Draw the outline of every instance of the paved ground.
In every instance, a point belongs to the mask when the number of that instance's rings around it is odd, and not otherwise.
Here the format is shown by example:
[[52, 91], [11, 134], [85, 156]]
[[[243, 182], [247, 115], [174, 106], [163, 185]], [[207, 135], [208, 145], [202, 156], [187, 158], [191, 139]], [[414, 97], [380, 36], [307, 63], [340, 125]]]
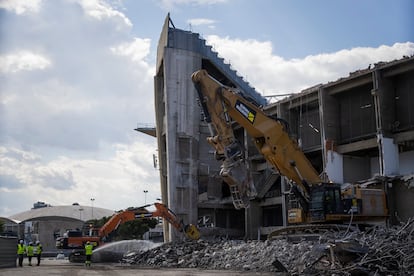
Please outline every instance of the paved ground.
[[174, 275], [185, 276], [198, 276], [219, 275], [223, 276], [250, 275], [278, 275], [274, 273], [259, 273], [244, 271], [245, 272], [234, 271], [186, 269], [164, 269], [140, 268], [132, 266], [116, 264], [94, 264], [89, 268], [84, 267], [83, 264], [69, 263], [68, 260], [58, 260], [50, 258], [51, 259], [42, 259], [42, 262], [40, 266], [28, 266], [26, 258], [22, 267], [10, 268], [0, 268], [0, 276], [41, 276], [45, 275], [60, 276], [118, 276], [116, 275], [129, 276], [135, 275], [150, 276], [156, 275], [165, 276], [170, 276]]

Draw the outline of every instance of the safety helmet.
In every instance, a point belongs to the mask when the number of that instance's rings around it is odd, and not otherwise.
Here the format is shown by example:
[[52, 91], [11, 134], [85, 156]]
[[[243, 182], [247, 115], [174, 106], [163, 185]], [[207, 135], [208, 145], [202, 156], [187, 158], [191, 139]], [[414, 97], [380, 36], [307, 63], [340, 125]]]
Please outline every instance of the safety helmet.
[[88, 240], [86, 244], [90, 244], [90, 242]]
[[33, 245], [33, 243], [31, 242], [29, 242], [29, 245]]
[[36, 244], [40, 244], [40, 241], [36, 241]]
[[19, 243], [22, 244], [23, 244], [23, 240], [20, 240]]

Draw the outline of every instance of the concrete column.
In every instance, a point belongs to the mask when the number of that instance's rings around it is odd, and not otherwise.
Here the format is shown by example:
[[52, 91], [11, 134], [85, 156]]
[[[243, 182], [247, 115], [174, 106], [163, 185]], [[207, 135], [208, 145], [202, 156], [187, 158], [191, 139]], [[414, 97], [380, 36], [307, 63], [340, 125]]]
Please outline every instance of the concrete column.
[[[166, 134], [167, 130], [165, 129], [165, 125], [164, 123], [166, 118], [164, 96], [165, 92], [164, 87], [164, 73], [162, 67], [154, 78], [154, 98], [156, 114], [156, 131], [157, 135], [158, 155], [159, 164], [160, 184], [162, 203], [169, 207], [168, 201], [169, 201], [168, 197], [167, 176], [166, 153]], [[164, 241], [167, 242], [169, 241], [170, 226], [169, 226], [168, 222], [164, 221], [163, 225]]]
[[[171, 48], [166, 48], [164, 51], [164, 87], [166, 122], [166, 154], [168, 207], [175, 212], [176, 215], [186, 223], [197, 224], [198, 176], [198, 155], [199, 127], [200, 122], [199, 113], [199, 108], [196, 101], [197, 95], [193, 84], [191, 80], [191, 74], [195, 71], [201, 68], [201, 56], [189, 51]], [[183, 234], [174, 229], [169, 232], [169, 240], [171, 241], [183, 239]]]
[[327, 90], [320, 88], [319, 90], [320, 122], [322, 145], [323, 160], [324, 172], [329, 180], [336, 183], [344, 183], [343, 160], [343, 156], [336, 151], [336, 142], [339, 136], [339, 125], [338, 100], [329, 94]]
[[382, 70], [376, 70], [372, 72], [373, 84], [373, 89], [371, 93], [374, 98], [374, 103], [378, 105], [374, 107], [376, 108], [377, 130], [381, 133], [386, 137], [393, 137], [393, 127], [396, 119], [395, 100], [395, 88], [393, 82], [389, 79], [382, 76]]
[[288, 225], [287, 216], [287, 209], [286, 192], [286, 187], [287, 183], [286, 182], [286, 178], [284, 177], [280, 177], [281, 180], [280, 180], [282, 199], [282, 212], [283, 226], [287, 226]]
[[245, 209], [245, 236], [249, 239], [255, 239], [257, 236], [258, 230], [261, 225], [262, 213], [261, 208], [258, 202], [256, 201], [250, 201], [250, 207]]
[[398, 146], [394, 143], [394, 139], [390, 138], [383, 137], [382, 135], [379, 135], [379, 141], [377, 141], [383, 145], [381, 147], [383, 160], [382, 159], [383, 165], [383, 175], [394, 175], [399, 174], [399, 155]]
[[325, 160], [326, 162], [325, 167], [325, 171], [330, 181], [334, 182], [335, 183], [343, 183], [344, 181], [343, 168], [343, 158], [342, 154], [340, 154], [332, 150], [327, 149], [326, 152], [326, 156]]

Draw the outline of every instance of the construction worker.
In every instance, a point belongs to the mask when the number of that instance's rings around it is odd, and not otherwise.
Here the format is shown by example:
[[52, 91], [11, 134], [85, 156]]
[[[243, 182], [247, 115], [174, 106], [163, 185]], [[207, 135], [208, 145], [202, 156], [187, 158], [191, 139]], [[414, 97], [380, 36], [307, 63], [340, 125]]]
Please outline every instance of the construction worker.
[[37, 259], [37, 266], [41, 265], [40, 264], [42, 249], [42, 244], [41, 246], [40, 241], [36, 241], [36, 244], [34, 248], [34, 253]]
[[85, 266], [89, 266], [90, 268], [91, 264], [91, 259], [93, 248], [93, 246], [88, 240], [85, 246], [85, 253], [86, 257]]
[[33, 256], [34, 256], [34, 252], [33, 243], [31, 242], [29, 242], [29, 244], [26, 249], [27, 256], [29, 261], [29, 266], [33, 266], [32, 265], [31, 261]]
[[21, 268], [23, 266], [23, 262], [24, 256], [26, 249], [24, 243], [24, 241], [22, 240], [20, 240], [17, 246], [18, 263]]

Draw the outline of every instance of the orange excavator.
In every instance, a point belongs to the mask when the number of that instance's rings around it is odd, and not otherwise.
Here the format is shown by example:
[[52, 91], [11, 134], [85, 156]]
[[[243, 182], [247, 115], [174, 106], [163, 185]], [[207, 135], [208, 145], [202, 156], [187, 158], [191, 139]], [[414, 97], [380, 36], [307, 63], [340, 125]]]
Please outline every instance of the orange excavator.
[[[58, 237], [56, 240], [56, 247], [59, 249], [73, 249], [72, 253], [68, 256], [70, 261], [75, 261], [78, 257], [83, 255], [82, 253], [84, 249], [85, 243], [89, 241], [95, 248], [103, 244], [106, 240], [109, 234], [116, 230], [122, 224], [137, 219], [154, 218], [159, 217], [164, 219], [180, 232], [183, 232], [186, 237], [193, 240], [198, 240], [200, 237], [200, 233], [197, 227], [192, 224], [185, 224], [176, 216], [174, 212], [165, 205], [161, 203], [155, 203], [135, 208], [131, 208], [115, 213], [100, 229], [90, 229], [89, 235], [84, 235], [81, 230], [70, 230], [65, 233], [63, 237]], [[146, 208], [151, 206], [154, 205], [156, 210], [152, 212], [148, 211]]]

